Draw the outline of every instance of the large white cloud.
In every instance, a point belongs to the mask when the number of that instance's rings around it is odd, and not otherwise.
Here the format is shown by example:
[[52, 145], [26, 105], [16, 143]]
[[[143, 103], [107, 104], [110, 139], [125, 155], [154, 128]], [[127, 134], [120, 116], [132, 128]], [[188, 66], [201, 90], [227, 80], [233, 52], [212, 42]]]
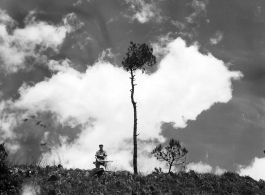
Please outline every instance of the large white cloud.
[[[67, 32], [70, 32], [72, 30], [67, 21], [73, 17], [66, 16], [62, 24], [57, 26], [40, 21], [36, 21], [34, 16], [34, 12], [32, 12], [26, 17], [25, 21], [25, 28], [20, 28], [16, 27], [16, 22], [12, 18], [8, 16], [6, 12], [0, 10], [0, 60], [2, 69], [8, 72], [15, 72], [20, 69], [24, 69], [31, 64], [33, 60], [40, 62], [46, 61], [46, 56], [42, 53], [49, 48], [53, 51], [56, 52], [65, 39]], [[31, 61], [31, 63], [27, 63], [27, 59]]]
[[258, 180], [262, 179], [265, 180], [265, 172], [264, 168], [265, 164], [265, 158], [256, 158], [258, 157], [254, 158], [250, 165], [246, 166], [239, 165], [237, 172], [242, 176], [248, 175], [249, 176], [258, 181]]
[[[88, 69], [84, 74], [72, 69], [69, 61], [57, 62], [52, 60], [49, 65], [52, 70], [57, 71], [51, 78], [41, 82], [32, 87], [24, 85], [20, 88], [21, 98], [14, 104], [17, 108], [27, 110], [31, 112], [51, 112], [55, 114], [59, 122], [73, 126], [81, 124], [82, 131], [74, 142], [67, 144], [66, 137], [61, 136], [62, 145], [52, 145], [52, 155], [48, 153], [44, 157], [53, 162], [55, 154], [59, 154], [61, 162], [68, 167], [92, 168], [95, 152], [98, 148], [98, 144], [103, 143], [109, 155], [109, 159], [114, 160], [115, 164], [124, 169], [131, 170], [132, 149], [133, 119], [133, 110], [130, 100], [130, 86], [129, 73], [123, 69], [101, 60]], [[215, 58], [210, 54], [206, 55], [201, 54], [196, 46], [187, 47], [182, 39], [179, 38], [170, 42], [167, 46], [168, 53], [161, 60], [157, 71], [152, 74], [144, 74], [140, 71], [136, 72], [136, 88], [135, 97], [138, 107], [138, 127], [139, 139], [143, 141], [139, 142], [139, 171], [151, 171], [155, 167], [163, 167], [164, 163], [149, 157], [149, 152], [154, 148], [155, 143], [151, 141], [156, 139], [161, 142], [165, 140], [161, 133], [161, 122], [172, 122], [176, 128], [184, 128], [187, 124], [187, 120], [194, 120], [201, 112], [210, 108], [216, 102], [226, 103], [231, 99], [232, 95], [231, 79], [240, 79], [241, 73], [233, 71], [229, 71], [223, 62]]]

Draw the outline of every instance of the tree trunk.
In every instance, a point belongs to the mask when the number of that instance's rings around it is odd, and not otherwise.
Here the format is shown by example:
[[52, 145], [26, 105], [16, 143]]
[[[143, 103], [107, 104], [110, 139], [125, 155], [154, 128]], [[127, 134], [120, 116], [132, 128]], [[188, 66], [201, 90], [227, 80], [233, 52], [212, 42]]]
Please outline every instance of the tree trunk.
[[175, 160], [175, 158], [173, 158], [171, 162], [169, 163], [170, 167], [169, 165], [169, 169], [168, 173], [172, 172], [171, 171], [172, 166]]
[[134, 119], [133, 136], [133, 143], [134, 147], [133, 154], [133, 162], [134, 174], [138, 174], [137, 167], [137, 115], [136, 102], [134, 100], [134, 86], [135, 86], [134, 82], [135, 78], [134, 80], [135, 74], [134, 76], [133, 71], [131, 68], [130, 70], [131, 78], [130, 76], [131, 82], [131, 87], [132, 85], [131, 94], [131, 101], [133, 106], [134, 114]]
[[171, 171], [172, 163], [169, 164], [169, 169], [168, 173], [172, 172]]

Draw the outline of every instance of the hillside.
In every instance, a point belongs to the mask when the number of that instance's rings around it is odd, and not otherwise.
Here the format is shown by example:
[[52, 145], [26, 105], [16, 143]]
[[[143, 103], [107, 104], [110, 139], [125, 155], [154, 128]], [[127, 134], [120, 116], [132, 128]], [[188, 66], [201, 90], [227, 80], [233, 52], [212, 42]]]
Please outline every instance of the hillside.
[[211, 174], [198, 174], [193, 171], [167, 174], [161, 172], [157, 169], [152, 174], [136, 176], [126, 171], [114, 171], [106, 172], [98, 178], [96, 170], [65, 169], [61, 166], [48, 166], [44, 167], [19, 165], [21, 166], [11, 166], [7, 174], [1, 174], [0, 189], [1, 195], [12, 194], [35, 195], [39, 194], [44, 195], [67, 195], [90, 194], [105, 195], [116, 194], [124, 195], [128, 194], [141, 195], [149, 194], [156, 195], [173, 195], [196, 194], [245, 194], [261, 194], [259, 195], [265, 194], [265, 180], [256, 181], [249, 177], [242, 177], [235, 173], [227, 172], [220, 176]]

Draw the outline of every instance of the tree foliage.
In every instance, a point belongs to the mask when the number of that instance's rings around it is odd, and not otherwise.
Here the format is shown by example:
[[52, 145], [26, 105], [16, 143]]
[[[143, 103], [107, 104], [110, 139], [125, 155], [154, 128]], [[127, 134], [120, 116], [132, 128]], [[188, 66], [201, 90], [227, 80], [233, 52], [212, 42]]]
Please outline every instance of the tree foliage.
[[163, 148], [161, 144], [155, 148], [152, 152], [152, 153], [158, 160], [162, 161], [166, 161], [166, 162], [169, 167], [169, 173], [170, 173], [172, 166], [182, 166], [185, 164], [186, 158], [188, 151], [185, 147], [182, 147], [179, 141], [174, 139], [170, 139], [169, 144], [169, 145], [164, 148]]
[[130, 42], [131, 45], [129, 46], [128, 51], [126, 54], [127, 57], [122, 61], [122, 64], [127, 71], [131, 71], [130, 70], [134, 71], [138, 69], [140, 69], [145, 65], [149, 66], [153, 66], [156, 62], [156, 58], [153, 54], [153, 49], [151, 48], [146, 44], [145, 43], [141, 44], [136, 44], [132, 42]]

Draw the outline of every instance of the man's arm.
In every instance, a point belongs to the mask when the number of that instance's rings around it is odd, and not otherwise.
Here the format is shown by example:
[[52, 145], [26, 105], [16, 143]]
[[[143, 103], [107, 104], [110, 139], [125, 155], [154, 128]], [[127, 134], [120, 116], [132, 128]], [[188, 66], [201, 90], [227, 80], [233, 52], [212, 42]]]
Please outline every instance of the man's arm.
[[108, 152], [104, 151], [104, 156], [107, 157], [107, 153]]
[[101, 159], [98, 159], [99, 154], [98, 150], [95, 155], [96, 161], [99, 161]]

